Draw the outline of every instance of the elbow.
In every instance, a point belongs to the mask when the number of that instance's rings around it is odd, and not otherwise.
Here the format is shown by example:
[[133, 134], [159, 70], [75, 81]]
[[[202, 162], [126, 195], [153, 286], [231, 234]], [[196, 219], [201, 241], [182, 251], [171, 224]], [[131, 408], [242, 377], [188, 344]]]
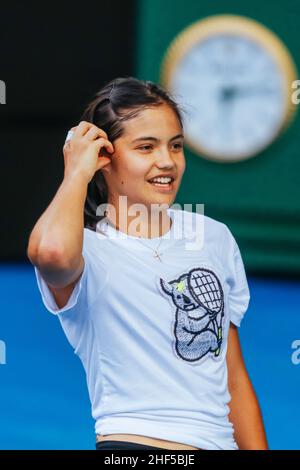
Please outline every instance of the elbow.
[[68, 264], [67, 259], [63, 251], [60, 247], [48, 246], [46, 247], [38, 246], [29, 243], [27, 249], [27, 256], [32, 264], [38, 266], [42, 266], [53, 267], [61, 269], [68, 269]]
[[32, 264], [36, 264], [37, 255], [37, 251], [35, 247], [32, 245], [28, 244], [26, 253], [28, 258]]

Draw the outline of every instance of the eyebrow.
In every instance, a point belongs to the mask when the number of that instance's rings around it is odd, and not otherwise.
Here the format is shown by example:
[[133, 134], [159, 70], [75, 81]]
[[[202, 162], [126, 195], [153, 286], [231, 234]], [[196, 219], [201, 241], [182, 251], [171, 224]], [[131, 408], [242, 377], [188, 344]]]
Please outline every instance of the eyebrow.
[[[161, 140], [154, 137], [148, 136], [144, 136], [133, 140], [132, 143], [140, 141], [148, 140], [158, 142]], [[182, 134], [178, 134], [170, 139], [169, 142], [170, 142], [174, 140], [180, 138], [184, 138], [184, 135]]]

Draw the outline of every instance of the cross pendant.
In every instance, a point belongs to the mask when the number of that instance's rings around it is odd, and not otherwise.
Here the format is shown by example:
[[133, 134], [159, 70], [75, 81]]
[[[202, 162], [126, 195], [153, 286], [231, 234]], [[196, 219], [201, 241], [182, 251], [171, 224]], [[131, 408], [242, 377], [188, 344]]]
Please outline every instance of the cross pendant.
[[155, 253], [154, 258], [160, 259], [159, 260], [161, 263], [162, 261], [160, 257], [161, 254], [162, 256], [162, 254], [155, 250]]

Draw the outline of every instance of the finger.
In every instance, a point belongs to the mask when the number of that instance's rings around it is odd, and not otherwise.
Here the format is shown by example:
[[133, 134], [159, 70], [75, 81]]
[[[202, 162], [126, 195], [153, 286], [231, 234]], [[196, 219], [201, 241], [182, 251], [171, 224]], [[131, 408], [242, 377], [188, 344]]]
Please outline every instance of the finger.
[[75, 126], [71, 127], [67, 133], [67, 135], [65, 141], [65, 145], [68, 145], [70, 140], [74, 137], [75, 132], [78, 127], [79, 126]]
[[72, 129], [68, 131], [65, 141], [65, 144], [68, 144], [69, 142], [73, 137], [74, 132]]
[[77, 127], [77, 128], [74, 133], [76, 137], [83, 136], [88, 132], [91, 128], [96, 129], [100, 132], [103, 137], [108, 138], [108, 137], [105, 131], [96, 126], [92, 123], [85, 121], [81, 121]]
[[85, 121], [81, 121], [76, 128], [75, 133], [74, 131], [74, 136], [76, 137], [80, 137], [86, 134], [86, 133], [93, 125], [92, 123]]
[[108, 136], [106, 132], [102, 129], [96, 126], [97, 125], [92, 125], [85, 135], [86, 137], [87, 135], [89, 139], [90, 137], [90, 132], [92, 135], [92, 139], [93, 141], [95, 137], [94, 136], [95, 134], [93, 133], [96, 133], [96, 137], [102, 137], [108, 140]]
[[101, 156], [103, 157], [99, 158], [97, 165], [97, 171], [105, 166], [111, 162], [111, 159], [109, 157]]
[[97, 128], [99, 127], [93, 126], [88, 131], [88, 132], [83, 136], [89, 140], [94, 140], [100, 137], [100, 138], [104, 138], [107, 139], [107, 136], [102, 129]]
[[107, 156], [107, 157], [111, 158], [113, 154], [113, 152], [109, 151], [109, 153], [105, 147], [102, 147], [99, 154], [99, 157]]
[[[102, 137], [98, 138], [99, 139], [94, 140], [94, 142], [97, 146], [99, 149], [99, 153], [101, 153], [100, 149], [101, 149], [103, 148], [102, 147], [107, 150], [108, 154], [111, 155], [114, 153], [114, 148], [111, 142], [108, 140]], [[103, 154], [105, 154], [106, 153], [102, 150]]]

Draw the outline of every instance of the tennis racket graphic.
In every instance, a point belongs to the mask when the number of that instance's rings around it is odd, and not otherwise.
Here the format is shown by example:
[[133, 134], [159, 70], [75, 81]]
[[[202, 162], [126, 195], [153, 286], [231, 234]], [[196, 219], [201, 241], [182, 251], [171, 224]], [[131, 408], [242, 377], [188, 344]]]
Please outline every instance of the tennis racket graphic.
[[[220, 282], [216, 275], [211, 271], [207, 269], [199, 269], [197, 268], [190, 271], [187, 281], [190, 292], [197, 303], [211, 314], [216, 314], [221, 313], [220, 318], [220, 323], [218, 326], [217, 315], [213, 320], [216, 327], [218, 340], [222, 339], [222, 321], [224, 314], [224, 299], [223, 290]], [[220, 355], [220, 347], [215, 352], [215, 356]]]

